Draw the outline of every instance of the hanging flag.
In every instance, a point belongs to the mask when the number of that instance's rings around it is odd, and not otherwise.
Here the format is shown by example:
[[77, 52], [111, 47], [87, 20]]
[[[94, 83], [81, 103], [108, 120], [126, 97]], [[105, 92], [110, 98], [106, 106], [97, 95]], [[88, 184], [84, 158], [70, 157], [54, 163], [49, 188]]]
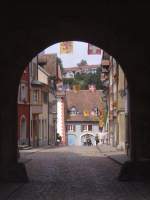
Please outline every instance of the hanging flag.
[[61, 42], [60, 45], [60, 54], [66, 54], [74, 52], [73, 51], [73, 41], [69, 41], [65, 42]]
[[90, 55], [101, 54], [101, 49], [91, 44], [88, 44], [88, 54]]
[[73, 85], [73, 89], [75, 92], [79, 92], [80, 90], [80, 84], [75, 84]]
[[104, 107], [103, 103], [101, 98], [100, 99], [99, 113], [99, 127], [102, 128], [103, 128], [105, 124], [104, 123], [104, 113], [105, 115]]
[[90, 115], [88, 111], [83, 111], [83, 115], [84, 117], [88, 117]]
[[90, 115], [93, 116], [95, 116], [95, 112], [93, 111], [91, 111]]

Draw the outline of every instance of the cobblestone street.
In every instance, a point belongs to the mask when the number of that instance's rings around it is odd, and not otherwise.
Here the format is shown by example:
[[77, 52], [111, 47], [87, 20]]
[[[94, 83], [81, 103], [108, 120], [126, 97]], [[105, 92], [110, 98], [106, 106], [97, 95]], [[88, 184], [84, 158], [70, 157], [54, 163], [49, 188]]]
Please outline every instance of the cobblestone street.
[[[120, 182], [116, 179], [120, 169], [120, 165], [119, 165], [103, 155], [96, 147], [60, 147], [58, 148], [46, 148], [37, 149], [37, 151], [27, 150], [21, 153], [22, 159], [26, 164], [28, 174], [30, 178], [30, 182], [26, 184], [12, 185], [13, 189], [7, 192], [7, 196], [3, 194], [0, 199], [3, 200], [9, 199], [10, 200], [136, 200], [150, 200], [150, 184], [146, 183], [134, 182]], [[2, 184], [0, 194], [6, 190]], [[10, 183], [9, 186], [10, 189]]]

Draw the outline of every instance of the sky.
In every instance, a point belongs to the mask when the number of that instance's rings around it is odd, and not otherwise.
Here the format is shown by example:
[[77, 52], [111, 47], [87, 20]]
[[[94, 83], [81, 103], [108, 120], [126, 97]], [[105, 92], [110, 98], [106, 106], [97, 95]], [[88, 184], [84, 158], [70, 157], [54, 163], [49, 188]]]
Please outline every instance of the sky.
[[79, 64], [82, 59], [86, 60], [89, 65], [96, 64], [100, 64], [101, 62], [102, 53], [99, 55], [89, 55], [87, 54], [88, 48], [88, 43], [83, 42], [79, 42], [75, 41], [73, 43], [73, 53], [65, 54], [60, 54], [60, 48], [59, 44], [61, 43], [57, 43], [49, 47], [44, 51], [46, 54], [51, 53], [57, 53], [57, 55], [60, 59], [61, 58], [63, 65], [64, 68], [71, 67], [76, 67], [78, 62]]

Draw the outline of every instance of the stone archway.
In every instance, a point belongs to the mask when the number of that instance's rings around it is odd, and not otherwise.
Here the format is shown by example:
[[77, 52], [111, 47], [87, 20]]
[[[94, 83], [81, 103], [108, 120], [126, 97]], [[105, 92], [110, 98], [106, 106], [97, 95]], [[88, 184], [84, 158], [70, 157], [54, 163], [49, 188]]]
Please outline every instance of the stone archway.
[[83, 134], [81, 137], [81, 144], [84, 145], [89, 145], [88, 142], [89, 139], [91, 141], [91, 145], [95, 145], [95, 136], [93, 134], [85, 133], [87, 134]]
[[[45, 4], [27, 5], [21, 5], [17, 4], [12, 7], [7, 6], [3, 8], [4, 12], [1, 12], [1, 25], [3, 29], [1, 32], [1, 43], [0, 58], [1, 64], [0, 73], [1, 77], [0, 81], [1, 89], [3, 96], [0, 100], [0, 131], [1, 135], [0, 144], [0, 167], [1, 171], [0, 175], [0, 179], [9, 180], [16, 180], [16, 176], [12, 173], [12, 169], [16, 169], [16, 174], [18, 173], [17, 166], [18, 166], [17, 157], [17, 141], [16, 137], [17, 127], [17, 98], [19, 81], [22, 73], [25, 67], [28, 63], [35, 55], [48, 46], [60, 41], [75, 40], [83, 41], [91, 43], [103, 49], [118, 60], [121, 65], [126, 75], [129, 86], [130, 100], [130, 117], [131, 157], [133, 162], [150, 158], [150, 145], [149, 147], [150, 136], [149, 132], [150, 128], [150, 113], [148, 109], [150, 100], [150, 90], [148, 87], [150, 83], [149, 74], [149, 49], [150, 43], [149, 32], [147, 28], [147, 21], [149, 14], [150, 5], [121, 3], [119, 4], [106, 3], [93, 6], [93, 10], [96, 16], [91, 13], [91, 5], [86, 7], [90, 16], [83, 15], [83, 10], [85, 10], [85, 4], [77, 7], [72, 10], [72, 6], [66, 5], [56, 6], [55, 13], [52, 17], [49, 7]], [[41, 7], [45, 13], [41, 16]], [[23, 180], [22, 175], [17, 179]]]

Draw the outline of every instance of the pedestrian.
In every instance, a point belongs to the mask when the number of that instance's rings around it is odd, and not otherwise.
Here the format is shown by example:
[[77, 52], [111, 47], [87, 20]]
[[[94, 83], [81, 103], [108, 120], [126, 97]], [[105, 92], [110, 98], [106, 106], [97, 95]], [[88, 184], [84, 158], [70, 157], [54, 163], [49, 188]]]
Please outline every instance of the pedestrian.
[[97, 146], [99, 142], [99, 138], [97, 133], [95, 137], [96, 144]]
[[91, 146], [92, 145], [91, 138], [89, 138], [88, 141], [88, 146]]
[[86, 145], [86, 138], [84, 136], [83, 143], [85, 147]]
[[59, 146], [60, 142], [61, 144], [62, 138], [58, 132], [56, 135], [56, 145]]

